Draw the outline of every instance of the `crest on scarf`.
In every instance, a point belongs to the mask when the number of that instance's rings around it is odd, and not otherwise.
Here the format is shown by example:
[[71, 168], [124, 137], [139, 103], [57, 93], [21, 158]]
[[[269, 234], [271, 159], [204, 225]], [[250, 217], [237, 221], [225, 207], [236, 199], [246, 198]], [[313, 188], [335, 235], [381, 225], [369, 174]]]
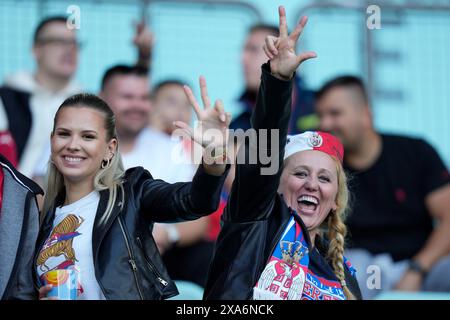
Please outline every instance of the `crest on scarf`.
[[[324, 278], [322, 273], [316, 274], [311, 270], [309, 265], [310, 259], [310, 253], [301, 227], [292, 216], [273, 253], [261, 274], [258, 281], [253, 289], [253, 300], [326, 300], [345, 299], [345, 295], [339, 282], [334, 279]], [[346, 260], [346, 267], [349, 268], [349, 264]]]
[[292, 242], [288, 241], [280, 241], [280, 246], [282, 258], [283, 261], [289, 265], [292, 265], [295, 261], [295, 263], [299, 263], [299, 262], [303, 256], [308, 253], [308, 248], [305, 246], [299, 241]]
[[323, 140], [320, 134], [316, 132], [313, 132], [311, 136], [310, 138], [309, 136], [308, 143], [309, 143], [311, 147], [317, 148], [321, 146], [323, 142]]

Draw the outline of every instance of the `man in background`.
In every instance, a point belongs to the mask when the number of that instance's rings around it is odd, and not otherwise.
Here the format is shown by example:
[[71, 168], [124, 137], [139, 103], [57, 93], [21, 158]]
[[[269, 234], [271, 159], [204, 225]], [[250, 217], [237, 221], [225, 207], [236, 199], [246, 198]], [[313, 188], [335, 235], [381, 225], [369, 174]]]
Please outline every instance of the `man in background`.
[[[381, 134], [374, 129], [373, 118], [366, 89], [361, 79], [351, 76], [342, 76], [327, 82], [317, 93], [316, 111], [319, 117], [321, 130], [328, 131], [340, 138], [345, 148], [344, 164], [350, 179], [349, 185], [353, 200], [352, 210], [346, 222], [349, 233], [349, 248], [347, 256], [358, 271], [357, 275], [364, 299], [372, 298], [381, 291], [394, 289], [406, 291], [450, 291], [450, 174], [436, 151], [424, 140], [402, 136]], [[381, 288], [376, 288], [369, 278], [374, 270], [370, 266], [376, 266], [381, 272]]]
[[3, 86], [0, 90], [0, 107], [6, 116], [6, 122], [3, 129], [11, 132], [16, 144], [19, 163], [18, 169], [25, 175], [31, 177], [45, 145], [48, 143], [50, 132], [53, 125], [53, 117], [60, 104], [69, 96], [81, 92], [81, 87], [74, 82], [73, 78], [78, 65], [79, 44], [77, 40], [75, 30], [67, 29], [65, 16], [54, 16], [43, 20], [39, 23], [34, 32], [32, 53], [37, 65], [35, 72], [19, 72], [6, 78]]
[[[8, 76], [0, 90], [0, 115], [4, 116], [0, 123], [0, 131], [5, 135], [9, 133], [15, 144], [19, 171], [29, 177], [35, 177], [37, 182], [42, 185], [49, 154], [49, 136], [53, 123], [53, 119], [57, 109], [66, 98], [82, 91], [81, 86], [75, 82], [74, 77], [78, 67], [78, 59], [80, 51], [80, 45], [77, 39], [76, 30], [67, 28], [66, 16], [52, 16], [41, 21], [34, 31], [32, 52], [37, 66], [34, 72], [24, 71]], [[153, 45], [153, 34], [140, 22], [136, 27], [136, 32], [133, 40], [138, 52], [138, 65], [149, 68], [150, 59]]]

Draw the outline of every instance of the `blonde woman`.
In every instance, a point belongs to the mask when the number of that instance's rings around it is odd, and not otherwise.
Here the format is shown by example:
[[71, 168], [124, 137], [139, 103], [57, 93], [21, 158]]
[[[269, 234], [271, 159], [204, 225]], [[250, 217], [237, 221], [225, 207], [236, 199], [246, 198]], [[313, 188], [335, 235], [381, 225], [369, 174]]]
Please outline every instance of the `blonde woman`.
[[[354, 270], [343, 255], [346, 230], [344, 219], [347, 208], [348, 194], [345, 175], [342, 168], [343, 146], [333, 135], [321, 132], [307, 132], [287, 138], [291, 102], [292, 80], [295, 71], [301, 62], [317, 56], [312, 52], [295, 55], [295, 45], [306, 23], [305, 16], [292, 33], [288, 35], [284, 8], [280, 6], [280, 38], [267, 37], [264, 49], [271, 60], [262, 67], [262, 79], [256, 108], [252, 116], [252, 125], [255, 130], [270, 129], [266, 139], [259, 135], [257, 144], [244, 143], [239, 150], [247, 155], [252, 152], [259, 152], [261, 148], [271, 148], [273, 158], [280, 159], [277, 174], [264, 174], [262, 164], [237, 164], [235, 179], [227, 206], [222, 217], [222, 229], [217, 241], [216, 250], [211, 266], [204, 297], [208, 299], [303, 300], [339, 300], [360, 298], [360, 291], [354, 275]], [[279, 134], [279, 148], [271, 144], [270, 134]]]
[[[226, 172], [223, 134], [230, 123], [230, 115], [225, 113], [221, 102], [217, 101], [214, 107], [210, 106], [206, 91], [206, 84], [202, 78], [201, 83], [202, 97], [205, 103], [205, 110], [195, 105], [197, 114], [203, 129], [196, 130], [196, 141], [206, 146], [202, 139], [207, 129], [216, 129], [213, 143], [207, 145], [211, 152], [204, 154], [203, 161], [191, 183], [180, 183], [170, 184], [153, 178], [150, 173], [140, 166], [124, 171], [118, 147], [114, 114], [106, 103], [95, 95], [81, 94], [70, 97], [62, 104], [55, 115], [54, 126], [51, 136], [51, 160], [42, 221], [34, 263], [35, 278], [41, 299], [46, 299], [52, 287], [49, 270], [70, 270], [77, 275], [77, 299], [99, 300], [104, 299], [166, 299], [178, 293], [173, 281], [168, 277], [150, 230], [155, 222], [176, 222], [195, 219], [213, 212], [217, 209]], [[149, 157], [158, 157], [158, 151], [149, 147]], [[193, 130], [185, 124], [177, 124], [187, 130]], [[192, 97], [192, 91], [186, 87], [185, 92]]]

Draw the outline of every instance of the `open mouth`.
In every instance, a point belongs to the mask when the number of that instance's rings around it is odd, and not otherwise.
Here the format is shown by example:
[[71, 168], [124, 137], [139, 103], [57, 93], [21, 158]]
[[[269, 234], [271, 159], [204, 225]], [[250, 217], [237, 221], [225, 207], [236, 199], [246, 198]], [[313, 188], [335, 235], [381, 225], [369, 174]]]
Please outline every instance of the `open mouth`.
[[70, 165], [75, 165], [80, 163], [85, 159], [84, 157], [74, 156], [64, 156], [62, 157], [64, 161], [64, 162]]
[[297, 200], [299, 208], [301, 212], [309, 213], [313, 213], [316, 210], [319, 203], [318, 199], [316, 197], [307, 195], [302, 195]]

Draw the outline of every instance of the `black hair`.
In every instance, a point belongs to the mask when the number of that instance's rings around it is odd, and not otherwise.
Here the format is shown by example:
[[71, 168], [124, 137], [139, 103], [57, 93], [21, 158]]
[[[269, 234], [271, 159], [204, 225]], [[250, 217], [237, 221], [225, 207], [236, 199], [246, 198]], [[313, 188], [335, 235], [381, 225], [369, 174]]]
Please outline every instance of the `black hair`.
[[65, 24], [67, 20], [67, 18], [63, 16], [50, 16], [52, 17], [48, 17], [40, 21], [40, 22], [36, 28], [34, 33], [33, 40], [34, 44], [38, 44], [37, 43], [39, 40], [40, 34], [45, 27], [50, 24], [56, 22], [63, 23]]
[[279, 27], [277, 26], [272, 25], [268, 24], [257, 24], [250, 27], [248, 34], [250, 34], [258, 31], [262, 31], [267, 32], [274, 36], [278, 37], [279, 35]]
[[152, 94], [151, 93], [152, 98], [155, 98], [158, 93], [162, 88], [166, 86], [173, 85], [182, 87], [187, 84], [186, 83], [178, 79], [169, 79], [162, 81], [157, 84], [153, 87]]
[[138, 66], [118, 65], [116, 65], [112, 67], [108, 69], [107, 69], [103, 76], [101, 84], [101, 89], [103, 90], [108, 82], [114, 77], [118, 75], [133, 75], [143, 77], [147, 77], [148, 73], [148, 69], [144, 67]]
[[319, 100], [327, 93], [332, 89], [339, 87], [350, 88], [348, 87], [358, 88], [361, 93], [365, 103], [368, 103], [368, 96], [366, 88], [362, 79], [359, 77], [351, 75], [344, 75], [332, 79], [325, 83], [316, 93], [316, 100]]

